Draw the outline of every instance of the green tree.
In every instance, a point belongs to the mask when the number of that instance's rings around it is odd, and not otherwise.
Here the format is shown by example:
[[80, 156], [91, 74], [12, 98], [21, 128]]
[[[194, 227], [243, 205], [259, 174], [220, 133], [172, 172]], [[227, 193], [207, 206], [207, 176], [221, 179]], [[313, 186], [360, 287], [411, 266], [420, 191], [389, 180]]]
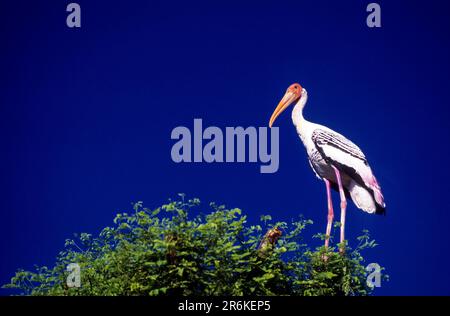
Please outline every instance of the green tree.
[[[360, 251], [377, 245], [370, 240], [367, 230], [359, 239], [359, 245], [353, 250], [347, 246], [345, 254], [338, 253], [335, 248], [320, 247], [311, 251], [303, 241], [302, 234], [305, 228], [311, 221], [301, 219], [290, 223], [273, 221], [269, 215], [261, 216], [261, 225], [247, 225], [246, 216], [237, 208], [231, 209], [211, 203], [207, 214], [190, 217], [188, 212], [202, 207], [198, 198], [186, 201], [183, 194], [180, 200], [172, 201], [154, 210], [147, 209], [141, 202], [133, 204], [133, 212], [117, 214], [113, 227], [105, 227], [97, 237], [82, 232], [76, 239], [66, 239], [65, 248], [59, 253], [54, 268], [36, 267], [34, 271], [19, 270], [4, 288], [19, 289], [23, 295], [309, 295], [368, 295], [373, 291], [366, 283], [366, 273]], [[81, 287], [67, 287], [67, 279], [69, 273], [65, 268], [72, 263], [77, 263], [81, 269]]]

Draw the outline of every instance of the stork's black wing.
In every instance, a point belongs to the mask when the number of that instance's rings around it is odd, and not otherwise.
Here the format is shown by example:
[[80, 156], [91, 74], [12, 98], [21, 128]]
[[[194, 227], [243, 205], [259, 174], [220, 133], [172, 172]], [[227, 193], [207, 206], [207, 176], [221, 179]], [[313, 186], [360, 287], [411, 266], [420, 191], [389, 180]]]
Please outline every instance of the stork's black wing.
[[335, 132], [319, 128], [313, 131], [311, 138], [317, 150], [325, 161], [333, 165], [350, 177], [359, 184], [367, 189], [372, 193], [377, 206], [376, 213], [383, 214], [385, 211], [385, 205], [381, 190], [364, 154], [358, 146], [343, 136]]
[[359, 147], [349, 140], [343, 136], [335, 132], [327, 130], [320, 129], [316, 129], [312, 134], [312, 139], [316, 147], [321, 153], [325, 159], [331, 160], [336, 162], [343, 163], [343, 161], [349, 158], [344, 155], [339, 154], [346, 154], [358, 159], [368, 166], [367, 160], [364, 154]]

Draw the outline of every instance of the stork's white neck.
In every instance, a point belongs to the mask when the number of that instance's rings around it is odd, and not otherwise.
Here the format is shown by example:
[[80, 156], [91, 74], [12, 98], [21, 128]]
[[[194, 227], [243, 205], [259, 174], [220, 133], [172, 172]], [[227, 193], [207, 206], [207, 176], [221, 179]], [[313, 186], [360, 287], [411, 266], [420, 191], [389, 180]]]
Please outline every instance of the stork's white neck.
[[302, 94], [300, 98], [294, 107], [294, 108], [292, 112], [292, 121], [296, 128], [298, 133], [302, 139], [303, 142], [304, 140], [305, 135], [304, 133], [304, 129], [308, 122], [304, 119], [303, 114], [303, 109], [307, 101], [308, 97], [307, 91], [303, 88], [302, 93]]

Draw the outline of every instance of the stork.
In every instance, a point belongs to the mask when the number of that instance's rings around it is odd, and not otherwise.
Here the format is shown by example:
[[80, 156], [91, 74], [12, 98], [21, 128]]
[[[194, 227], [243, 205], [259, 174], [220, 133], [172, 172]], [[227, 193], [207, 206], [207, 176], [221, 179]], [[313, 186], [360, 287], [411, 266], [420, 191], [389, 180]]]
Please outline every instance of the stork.
[[364, 154], [359, 147], [342, 135], [322, 125], [310, 122], [303, 117], [303, 110], [308, 98], [307, 92], [299, 83], [294, 83], [289, 87], [270, 118], [269, 127], [273, 125], [277, 117], [290, 105], [296, 102], [292, 114], [292, 120], [298, 134], [307, 152], [309, 163], [316, 176], [325, 182], [327, 197], [328, 212], [325, 241], [325, 248], [328, 248], [334, 214], [331, 193], [331, 188], [339, 192], [341, 213], [340, 222], [340, 243], [344, 246], [345, 236], [345, 222], [347, 202], [345, 197], [350, 197], [357, 208], [371, 214], [385, 214], [386, 207], [381, 189], [372, 171]]

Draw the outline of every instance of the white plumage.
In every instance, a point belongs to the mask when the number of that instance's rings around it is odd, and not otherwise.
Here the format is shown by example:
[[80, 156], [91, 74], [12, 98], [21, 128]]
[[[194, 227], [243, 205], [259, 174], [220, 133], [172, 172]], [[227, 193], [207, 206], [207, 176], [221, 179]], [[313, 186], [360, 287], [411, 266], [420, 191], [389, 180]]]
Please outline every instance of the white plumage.
[[[328, 236], [331, 229], [331, 221], [333, 217], [333, 212], [331, 200], [330, 186], [340, 192], [341, 202], [341, 242], [343, 242], [344, 234], [346, 200], [344, 196], [349, 195], [358, 208], [368, 213], [384, 214], [386, 206], [381, 190], [364, 154], [359, 147], [342, 135], [325, 126], [310, 122], [303, 117], [303, 109], [308, 99], [308, 92], [298, 84], [293, 84], [288, 89], [285, 95], [275, 110], [270, 120], [269, 126], [271, 126], [277, 117], [293, 102], [297, 101], [292, 112], [292, 120], [299, 136], [306, 150], [310, 164], [317, 177], [325, 181], [327, 187], [328, 205], [329, 209], [327, 231]], [[328, 239], [325, 244], [328, 245]]]

